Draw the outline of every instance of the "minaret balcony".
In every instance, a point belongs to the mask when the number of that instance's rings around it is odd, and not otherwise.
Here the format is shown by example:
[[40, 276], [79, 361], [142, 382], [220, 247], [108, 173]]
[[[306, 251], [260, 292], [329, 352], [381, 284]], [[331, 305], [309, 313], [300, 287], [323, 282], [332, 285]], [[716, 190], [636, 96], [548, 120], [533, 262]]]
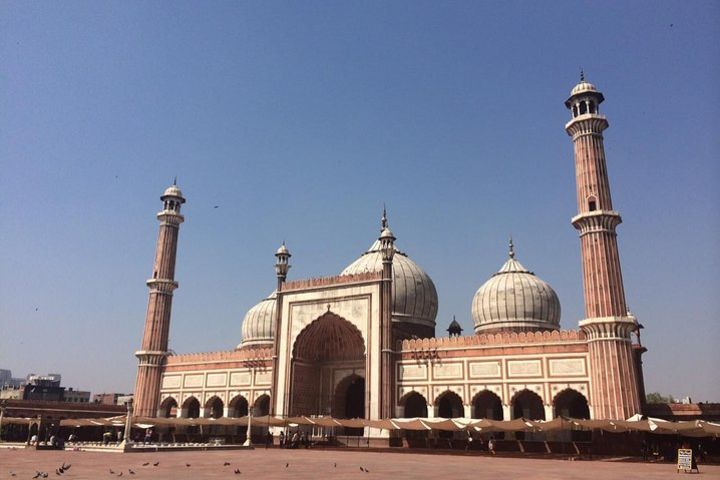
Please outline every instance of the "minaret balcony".
[[615, 228], [623, 221], [620, 215], [617, 211], [611, 210], [597, 210], [595, 211], [582, 213], [572, 218], [571, 223], [576, 229], [580, 231], [580, 236], [590, 233], [597, 232], [604, 232], [615, 233]]
[[565, 129], [567, 132], [574, 140], [580, 136], [592, 134], [600, 134], [609, 127], [609, 123], [606, 117], [603, 115], [595, 113], [588, 113], [586, 114], [582, 114], [572, 119], [565, 125]]

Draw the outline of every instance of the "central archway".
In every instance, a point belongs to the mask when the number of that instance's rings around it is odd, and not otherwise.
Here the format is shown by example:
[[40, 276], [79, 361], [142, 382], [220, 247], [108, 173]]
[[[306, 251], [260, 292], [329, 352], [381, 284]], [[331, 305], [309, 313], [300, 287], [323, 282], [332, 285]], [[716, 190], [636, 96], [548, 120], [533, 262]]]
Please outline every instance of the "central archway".
[[328, 311], [305, 327], [296, 338], [293, 348], [290, 400], [290, 415], [330, 415], [340, 418], [366, 418], [366, 391], [364, 378], [365, 366], [365, 343], [359, 330], [351, 323], [330, 311]]

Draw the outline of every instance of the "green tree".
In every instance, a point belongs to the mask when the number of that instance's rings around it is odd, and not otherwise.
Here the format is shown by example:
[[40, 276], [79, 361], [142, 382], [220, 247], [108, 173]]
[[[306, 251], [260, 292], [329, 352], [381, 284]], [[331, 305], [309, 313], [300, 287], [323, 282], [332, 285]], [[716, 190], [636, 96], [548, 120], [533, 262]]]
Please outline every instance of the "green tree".
[[675, 403], [678, 401], [672, 397], [672, 395], [663, 396], [660, 392], [653, 392], [646, 395], [646, 404]]

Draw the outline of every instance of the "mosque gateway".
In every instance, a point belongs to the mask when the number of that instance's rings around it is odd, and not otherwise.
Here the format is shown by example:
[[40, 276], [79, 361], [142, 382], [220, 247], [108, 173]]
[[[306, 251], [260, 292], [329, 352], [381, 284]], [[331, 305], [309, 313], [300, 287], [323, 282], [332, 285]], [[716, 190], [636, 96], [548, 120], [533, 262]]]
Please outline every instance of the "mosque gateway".
[[[185, 355], [170, 353], [168, 340], [173, 292], [179, 286], [173, 276], [184, 195], [175, 184], [164, 191], [155, 264], [148, 285], [150, 290], [145, 329], [141, 347], [135, 396], [137, 416], [229, 417], [273, 415], [379, 419], [397, 417], [463, 417], [511, 420], [515, 418], [550, 419], [559, 415], [595, 419], [627, 418], [641, 412], [644, 393], [641, 365], [642, 346], [632, 341], [639, 325], [626, 308], [615, 230], [621, 219], [611, 202], [602, 133], [609, 123], [600, 112], [603, 94], [582, 78], [565, 103], [572, 117], [565, 127], [573, 142], [577, 183], [578, 214], [571, 221], [580, 234], [586, 316], [574, 330], [560, 330], [561, 305], [553, 288], [520, 263], [511, 240], [506, 258], [498, 257], [499, 271], [487, 271], [487, 281], [479, 287], [471, 303], [474, 333], [463, 337], [456, 321], [451, 325], [449, 337], [435, 337], [438, 296], [433, 280], [401, 247], [383, 214], [378, 237], [369, 234], [370, 248], [335, 277], [288, 280], [291, 253], [284, 244], [276, 251], [276, 284], [271, 293], [245, 313], [238, 345], [233, 350]], [[380, 437], [383, 431], [368, 429], [356, 433]]]

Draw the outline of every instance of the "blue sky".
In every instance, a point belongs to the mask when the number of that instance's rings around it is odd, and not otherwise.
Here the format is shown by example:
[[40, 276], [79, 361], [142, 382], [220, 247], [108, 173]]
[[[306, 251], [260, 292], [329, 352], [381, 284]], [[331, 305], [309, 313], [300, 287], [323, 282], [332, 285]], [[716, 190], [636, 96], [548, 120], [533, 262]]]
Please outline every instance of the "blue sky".
[[431, 275], [439, 292], [438, 334], [443, 333], [454, 314], [470, 334], [473, 292], [505, 261], [508, 234], [513, 235], [519, 260], [554, 287], [562, 303], [562, 327], [575, 328], [583, 315], [579, 241], [569, 221], [576, 209], [572, 143], [562, 127], [570, 117], [563, 104], [582, 69], [606, 95], [606, 151], [614, 204], [623, 216], [619, 244], [628, 304], [644, 326], [646, 389], [702, 400], [720, 400], [714, 367], [720, 364], [720, 303], [717, 286], [720, 263], [720, 201], [717, 122], [720, 45], [720, 4], [706, 2], [1, 2], [0, 11], [0, 366], [16, 373], [61, 371], [67, 385], [95, 391], [132, 391], [147, 299], [145, 281], [152, 269], [160, 194], [176, 174], [188, 200], [180, 240], [170, 345], [177, 353], [229, 349], [238, 344], [243, 313], [274, 289], [273, 252], [284, 239], [293, 253], [291, 278], [334, 275], [355, 259], [377, 237], [383, 201], [399, 246]]

